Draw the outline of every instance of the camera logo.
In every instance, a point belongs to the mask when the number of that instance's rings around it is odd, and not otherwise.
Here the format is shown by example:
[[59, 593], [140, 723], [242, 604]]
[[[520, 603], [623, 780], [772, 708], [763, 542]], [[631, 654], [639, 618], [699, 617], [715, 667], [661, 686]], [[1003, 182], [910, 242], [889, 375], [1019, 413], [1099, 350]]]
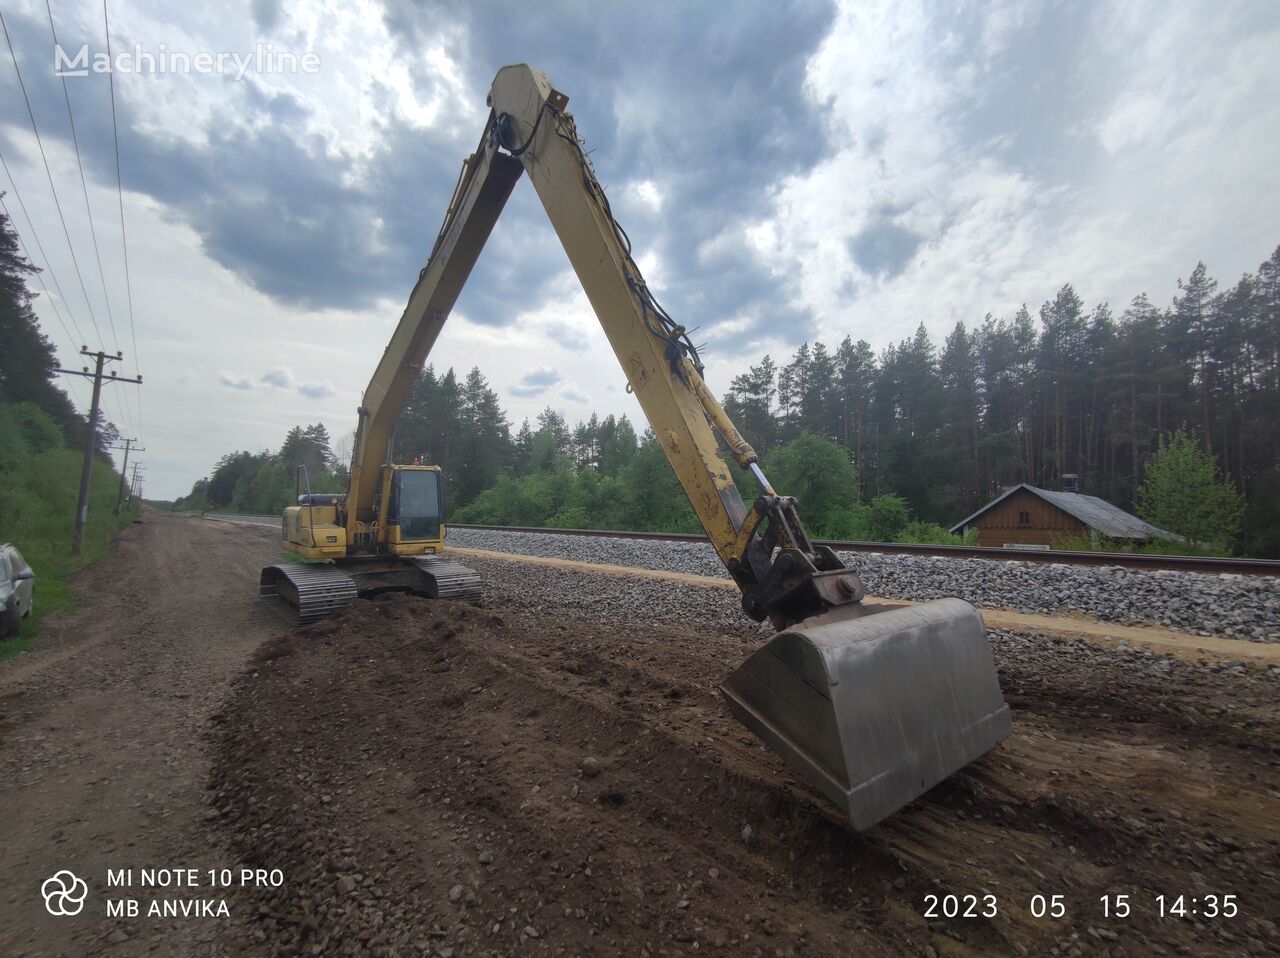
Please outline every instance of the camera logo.
[[41, 891], [47, 911], [53, 916], [76, 916], [82, 911], [87, 894], [87, 884], [69, 870], [61, 870], [42, 884]]

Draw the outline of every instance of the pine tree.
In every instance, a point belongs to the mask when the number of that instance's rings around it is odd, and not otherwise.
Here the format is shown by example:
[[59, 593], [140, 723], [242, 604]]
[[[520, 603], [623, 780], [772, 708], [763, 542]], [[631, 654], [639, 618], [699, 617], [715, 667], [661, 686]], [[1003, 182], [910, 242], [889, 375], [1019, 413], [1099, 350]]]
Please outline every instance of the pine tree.
[[978, 469], [979, 397], [977, 351], [964, 323], [957, 323], [945, 342], [939, 363], [939, 373], [943, 395], [941, 453], [952, 466], [951, 474], [937, 477], [944, 488], [934, 498], [939, 507], [952, 513], [968, 514], [981, 504]]
[[1068, 283], [1060, 289], [1053, 300], [1044, 302], [1040, 310], [1042, 328], [1036, 360], [1039, 398], [1047, 426], [1040, 437], [1042, 442], [1040, 484], [1056, 484], [1063, 474], [1079, 472], [1078, 448], [1072, 440], [1079, 417], [1078, 403], [1073, 402], [1081, 376], [1086, 330], [1082, 300]]
[[1178, 285], [1181, 295], [1175, 298], [1169, 319], [1170, 346], [1185, 371], [1183, 400], [1189, 407], [1193, 401], [1193, 394], [1197, 394], [1202, 437], [1208, 449], [1212, 438], [1212, 396], [1215, 384], [1208, 357], [1215, 319], [1214, 310], [1217, 282], [1209, 277], [1204, 263], [1199, 261], [1187, 281], [1178, 280]]
[[775, 445], [779, 426], [775, 410], [775, 401], [777, 394], [777, 367], [769, 355], [765, 355], [759, 364], [749, 367], [748, 372], [734, 377], [722, 404], [745, 438], [762, 454]]
[[846, 450], [859, 478], [860, 489], [865, 497], [868, 479], [875, 467], [871, 454], [869, 413], [873, 387], [877, 371], [875, 357], [869, 343], [860, 339], [855, 345], [847, 335], [835, 353], [836, 380], [834, 401], [839, 417], [836, 435]]
[[527, 417], [522, 423], [513, 443], [512, 471], [514, 475], [520, 476], [526, 475], [532, 471], [532, 462], [534, 435]]
[[604, 476], [617, 477], [636, 454], [638, 442], [634, 429], [625, 414], [617, 419], [611, 414], [600, 424], [599, 461], [599, 470]]
[[531, 467], [535, 472], [556, 471], [568, 468], [572, 463], [572, 436], [563, 415], [548, 406], [537, 417], [538, 428], [534, 435], [531, 456]]
[[473, 367], [460, 390], [461, 407], [459, 411], [453, 461], [449, 467], [453, 490], [459, 505], [469, 502], [477, 495], [494, 484], [510, 459], [510, 442], [509, 425], [497, 394], [488, 384], [478, 367]]
[[1153, 525], [1183, 537], [1192, 545], [1209, 547], [1217, 551], [1228, 551], [1238, 534], [1243, 510], [1242, 500], [1232, 484], [1222, 476], [1215, 457], [1204, 450], [1202, 441], [1183, 426], [1162, 439], [1159, 450], [1146, 464], [1143, 483], [1138, 492], [1139, 516]]
[[[5, 215], [0, 214], [0, 403], [32, 402], [51, 417], [62, 429], [70, 445], [74, 446], [84, 440], [84, 418], [77, 415], [65, 392], [55, 384], [58, 363], [53, 345], [40, 329], [32, 304], [35, 298], [26, 285], [26, 279], [40, 272], [22, 257], [17, 236]], [[99, 433], [99, 447], [105, 450], [104, 437]]]

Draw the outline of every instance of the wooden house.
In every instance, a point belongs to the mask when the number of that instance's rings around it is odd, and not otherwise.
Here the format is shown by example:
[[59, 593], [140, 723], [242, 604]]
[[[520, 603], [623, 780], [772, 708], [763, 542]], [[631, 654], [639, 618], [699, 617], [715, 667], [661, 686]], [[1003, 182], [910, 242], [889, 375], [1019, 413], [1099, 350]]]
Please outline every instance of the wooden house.
[[996, 547], [1052, 547], [1063, 539], [1099, 537], [1137, 545], [1156, 539], [1178, 541], [1181, 537], [1158, 528], [1102, 499], [1076, 492], [1049, 490], [1022, 484], [1008, 490], [950, 529], [953, 533], [963, 534], [972, 528], [977, 531], [977, 545]]

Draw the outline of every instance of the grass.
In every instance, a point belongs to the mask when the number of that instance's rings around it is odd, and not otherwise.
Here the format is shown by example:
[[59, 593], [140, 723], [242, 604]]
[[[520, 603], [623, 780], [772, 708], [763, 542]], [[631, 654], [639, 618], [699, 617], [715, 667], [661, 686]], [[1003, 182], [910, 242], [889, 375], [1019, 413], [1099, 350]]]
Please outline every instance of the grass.
[[1060, 551], [1095, 552], [1100, 553], [1228, 557], [1233, 554], [1229, 549], [1208, 545], [1195, 545], [1162, 540], [1154, 540], [1136, 545], [1132, 542], [1112, 540], [1101, 536], [1063, 536], [1054, 540], [1052, 549]]
[[78, 605], [70, 579], [81, 568], [108, 555], [114, 535], [136, 517], [136, 508], [123, 510], [119, 516], [113, 514], [120, 477], [99, 458], [94, 465], [82, 556], [70, 554], [82, 461], [81, 453], [67, 448], [53, 423], [28, 404], [0, 405], [0, 469], [6, 476], [0, 487], [0, 540], [13, 543], [36, 574], [33, 609], [16, 636], [0, 640], [0, 662], [29, 649], [48, 618], [67, 614]]
[[319, 564], [329, 564], [334, 561], [331, 559], [311, 559], [289, 550], [283, 550], [282, 555], [283, 561], [290, 563]]
[[109, 502], [97, 501], [104, 497], [91, 496], [90, 515], [86, 528], [84, 554], [78, 557], [71, 555], [71, 544], [74, 507], [57, 522], [49, 522], [44, 539], [27, 536], [10, 539], [36, 573], [35, 595], [31, 614], [24, 619], [17, 635], [0, 640], [0, 662], [30, 649], [47, 619], [75, 611], [79, 604], [69, 578], [87, 565], [108, 555], [110, 551], [110, 540], [118, 530], [131, 522], [137, 514], [136, 509], [123, 510], [118, 518], [113, 515], [114, 493]]

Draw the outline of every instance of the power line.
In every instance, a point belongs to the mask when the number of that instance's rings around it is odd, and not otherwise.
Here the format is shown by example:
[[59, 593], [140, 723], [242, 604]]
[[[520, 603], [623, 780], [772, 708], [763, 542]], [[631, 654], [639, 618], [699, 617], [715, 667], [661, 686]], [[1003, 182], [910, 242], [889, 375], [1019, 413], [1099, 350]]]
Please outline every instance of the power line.
[[84, 454], [78, 502], [76, 510], [72, 549], [74, 555], [82, 554], [84, 532], [87, 517], [93, 458], [96, 447], [97, 420], [101, 388], [104, 383], [117, 382], [140, 385], [141, 377], [130, 379], [118, 376], [112, 371], [110, 377], [104, 376], [105, 363], [117, 361], [122, 358], [119, 352], [114, 356], [109, 356], [102, 351], [94, 352], [82, 350], [82, 355], [95, 359], [95, 372], [91, 374], [86, 368], [82, 371], [59, 368], [57, 372], [91, 379], [94, 383], [85, 439]]
[[[87, 186], [87, 179], [84, 172], [82, 156], [79, 148], [76, 128], [65, 77], [61, 77], [65, 105], [84, 198], [87, 218], [104, 298], [104, 302], [108, 315], [115, 348], [119, 351], [118, 334], [114, 325], [114, 318], [110, 303], [110, 295], [105, 279], [105, 273], [102, 263], [99, 244], [97, 238]], [[127, 399], [117, 393], [113, 396], [118, 415], [111, 418], [118, 418], [120, 428], [135, 431]], [[46, 8], [54, 49], [58, 46], [57, 34], [49, 0], [46, 0]], [[83, 280], [81, 276], [82, 289], [88, 302], [87, 290], [83, 285]], [[39, 135], [32, 115], [33, 128]], [[50, 178], [51, 189], [53, 187], [52, 178]], [[79, 271], [78, 262], [76, 262], [77, 273]], [[97, 329], [95, 316], [95, 329]], [[92, 306], [90, 310], [92, 316]]]
[[[145, 447], [133, 445], [139, 441], [135, 439], [125, 439], [124, 457], [120, 472], [121, 478], [114, 511], [114, 515], [119, 515], [126, 488], [126, 475], [128, 468], [130, 451], [146, 451]], [[112, 447], [117, 449], [120, 447]]]
[[[86, 206], [86, 212], [104, 296], [104, 302], [107, 311], [115, 348], [119, 350], [118, 336], [115, 328], [113, 315], [94, 224], [80, 150], [65, 75], [60, 77], [69, 124]], [[46, 7], [54, 49], [59, 47], [50, 2], [46, 0]]]
[[115, 394], [117, 410], [120, 414], [120, 419], [119, 423], [114, 423], [120, 431], [128, 430], [129, 431], [135, 431], [130, 424], [126, 409], [118, 393]]
[[9, 48], [19, 84], [29, 116], [64, 233], [87, 307], [100, 345], [103, 341], [76, 256], [69, 231], [52, 176], [51, 170], [38, 129], [31, 104], [21, 74], [14, 47], [1, 11], [0, 14], [0, 27], [3, 31]]
[[87, 342], [74, 318], [69, 302], [52, 267], [51, 261], [44, 249], [35, 227], [34, 221], [26, 207], [14, 178], [5, 161], [2, 153], [0, 153], [0, 164], [3, 168], [9, 180], [15, 196], [27, 220], [28, 226], [34, 241], [41, 255], [59, 296], [76, 331], [75, 343], [83, 347]]
[[[117, 188], [128, 311], [135, 368], [139, 372], [140, 363], [134, 318], [127, 240], [124, 215], [116, 104], [114, 93], [114, 71], [108, 71], [107, 75], [109, 87], [113, 134], [113, 140], [117, 178]], [[106, 50], [109, 63], [111, 60], [111, 51], [107, 4], [107, 0], [103, 0], [104, 33], [106, 40]], [[141, 389], [134, 395], [138, 406], [139, 436], [142, 429], [142, 417]]]

